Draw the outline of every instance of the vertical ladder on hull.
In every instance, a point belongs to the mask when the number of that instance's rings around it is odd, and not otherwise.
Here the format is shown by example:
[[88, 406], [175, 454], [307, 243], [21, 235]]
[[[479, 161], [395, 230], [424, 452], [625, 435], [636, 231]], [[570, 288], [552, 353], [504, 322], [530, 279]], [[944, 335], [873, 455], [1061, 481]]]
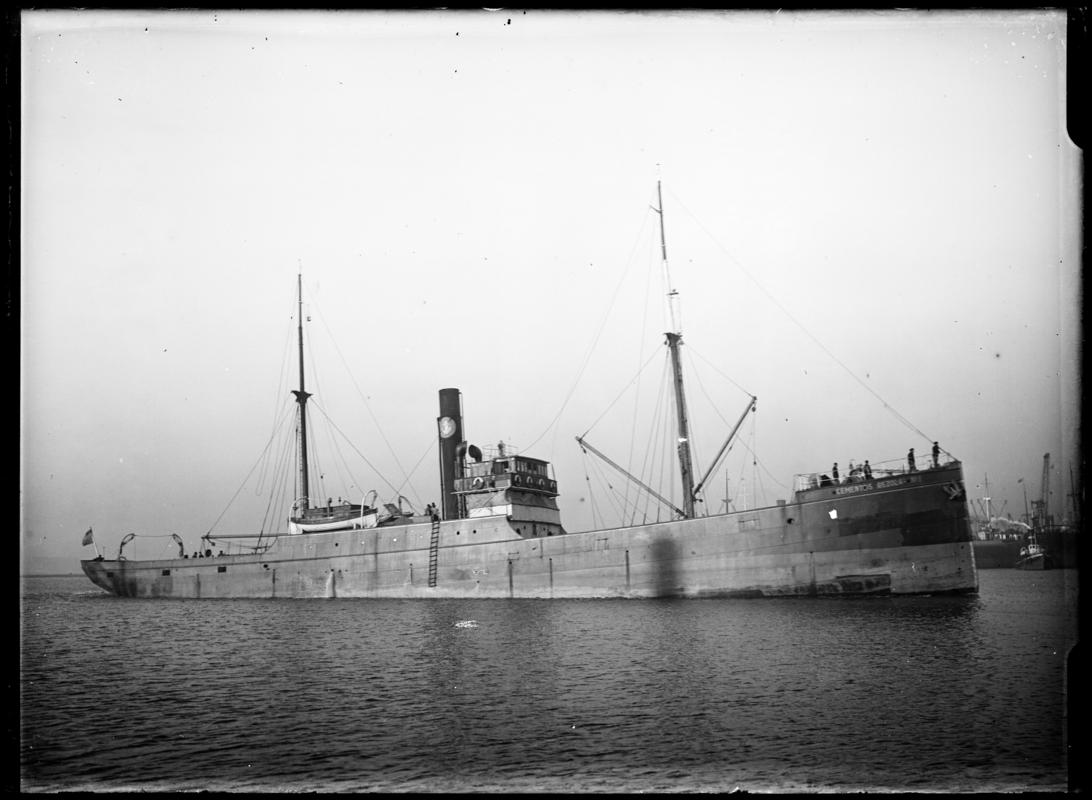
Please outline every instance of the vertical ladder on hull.
[[435, 587], [437, 582], [438, 558], [439, 537], [440, 529], [440, 519], [434, 518], [432, 522], [429, 556], [428, 587]]

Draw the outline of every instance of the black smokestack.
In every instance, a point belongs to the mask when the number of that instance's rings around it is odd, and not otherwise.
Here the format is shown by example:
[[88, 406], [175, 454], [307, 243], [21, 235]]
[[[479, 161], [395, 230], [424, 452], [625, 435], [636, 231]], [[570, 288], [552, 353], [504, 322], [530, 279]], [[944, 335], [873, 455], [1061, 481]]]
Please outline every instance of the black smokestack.
[[437, 419], [438, 426], [442, 517], [446, 520], [461, 518], [459, 497], [454, 494], [455, 479], [462, 476], [462, 453], [458, 451], [461, 444], [465, 452], [465, 442], [462, 425], [461, 392], [453, 387], [439, 390], [439, 415]]

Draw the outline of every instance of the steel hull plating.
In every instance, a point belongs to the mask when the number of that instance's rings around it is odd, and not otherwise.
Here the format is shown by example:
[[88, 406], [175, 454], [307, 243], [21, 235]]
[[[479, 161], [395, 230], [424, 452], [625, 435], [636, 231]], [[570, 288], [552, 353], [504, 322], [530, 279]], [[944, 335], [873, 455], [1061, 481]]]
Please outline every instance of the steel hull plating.
[[197, 559], [82, 561], [87, 577], [108, 592], [129, 597], [206, 598], [511, 598], [699, 597], [855, 594], [911, 594], [977, 591], [977, 580], [960, 465], [852, 485], [830, 486], [798, 493], [792, 503], [743, 512], [630, 527], [535, 538], [519, 536], [504, 515], [409, 525], [277, 537], [264, 553]]

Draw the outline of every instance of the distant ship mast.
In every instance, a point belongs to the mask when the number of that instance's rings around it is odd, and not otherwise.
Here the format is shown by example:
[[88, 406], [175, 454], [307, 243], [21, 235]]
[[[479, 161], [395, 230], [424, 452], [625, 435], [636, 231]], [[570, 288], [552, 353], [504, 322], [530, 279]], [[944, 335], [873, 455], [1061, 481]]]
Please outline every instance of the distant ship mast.
[[683, 493], [683, 517], [688, 518], [694, 517], [695, 493], [694, 489], [692, 457], [689, 442], [688, 420], [679, 347], [682, 341], [681, 326], [676, 323], [676, 302], [678, 293], [671, 285], [665, 235], [661, 182], [657, 181], [657, 188], [659, 208], [654, 208], [660, 219], [661, 247], [663, 269], [668, 289], [668, 301], [670, 320], [672, 330], [665, 334], [671, 357], [676, 401], [678, 437], [678, 452]]
[[302, 275], [298, 274], [298, 339], [299, 361], [299, 390], [292, 390], [296, 397], [299, 408], [299, 465], [301, 494], [297, 513], [300, 517], [309, 508], [309, 490], [307, 450], [306, 403], [310, 395], [305, 389], [303, 328], [302, 323]]

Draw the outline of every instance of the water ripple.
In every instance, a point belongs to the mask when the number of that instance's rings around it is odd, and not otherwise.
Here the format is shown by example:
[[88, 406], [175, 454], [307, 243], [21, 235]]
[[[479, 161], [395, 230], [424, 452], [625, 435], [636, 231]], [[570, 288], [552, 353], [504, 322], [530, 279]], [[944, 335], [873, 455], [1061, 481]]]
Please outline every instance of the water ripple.
[[997, 570], [982, 573], [980, 597], [851, 600], [689, 601], [143, 601], [86, 592], [84, 580], [41, 579], [24, 587], [21, 673], [21, 775], [26, 791], [374, 791], [789, 792], [1064, 789], [1062, 710], [1065, 655], [1076, 634], [1075, 594], [1064, 570], [1047, 577]]

